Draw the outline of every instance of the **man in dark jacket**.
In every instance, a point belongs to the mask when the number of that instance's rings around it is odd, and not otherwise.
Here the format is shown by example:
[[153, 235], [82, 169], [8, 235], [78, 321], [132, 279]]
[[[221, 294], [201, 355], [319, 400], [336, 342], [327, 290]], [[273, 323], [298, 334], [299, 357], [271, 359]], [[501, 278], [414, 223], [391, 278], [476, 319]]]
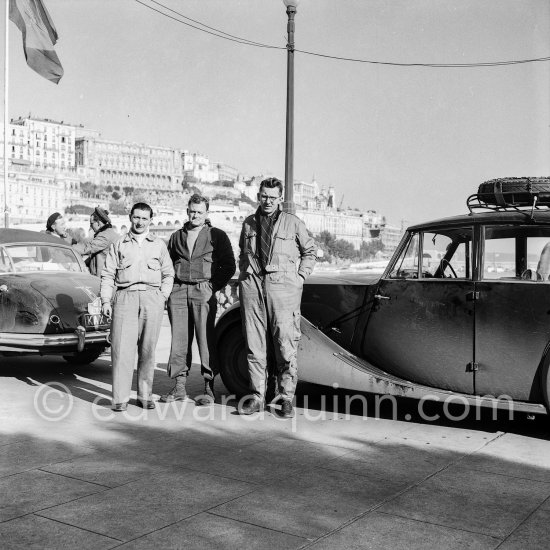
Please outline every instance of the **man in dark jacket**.
[[187, 211], [190, 220], [179, 230], [172, 234], [167, 248], [174, 263], [175, 275], [174, 285], [168, 303], [168, 311], [172, 332], [171, 349], [167, 371], [169, 376], [176, 379], [176, 384], [168, 394], [161, 396], [160, 402], [169, 402], [187, 399], [186, 382], [192, 360], [191, 345], [195, 334], [200, 356], [201, 370], [205, 383], [204, 394], [196, 398], [196, 404], [203, 405], [213, 403], [215, 398], [214, 389], [214, 378], [218, 371], [215, 356], [215, 339], [214, 328], [217, 306], [216, 292], [225, 287], [235, 272], [236, 264], [231, 244], [226, 232], [211, 226], [207, 216], [209, 208], [208, 198], [195, 194], [189, 199]]
[[121, 237], [112, 226], [108, 211], [103, 209], [98, 206], [90, 216], [90, 226], [94, 233], [94, 237], [88, 241], [84, 241], [72, 246], [85, 260], [89, 268], [92, 275], [101, 276], [101, 272], [104, 266], [107, 255], [110, 245]]

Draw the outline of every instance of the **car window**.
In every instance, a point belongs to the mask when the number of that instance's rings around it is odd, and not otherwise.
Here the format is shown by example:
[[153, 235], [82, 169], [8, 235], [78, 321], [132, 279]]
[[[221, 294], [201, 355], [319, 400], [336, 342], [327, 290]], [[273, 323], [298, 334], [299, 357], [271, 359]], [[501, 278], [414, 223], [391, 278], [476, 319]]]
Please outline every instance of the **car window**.
[[520, 280], [544, 282], [550, 282], [550, 228], [537, 226], [501, 226], [497, 227], [485, 227], [485, 234], [482, 276], [483, 280]]
[[471, 275], [471, 246], [472, 234], [471, 229], [467, 228], [460, 231], [432, 232], [427, 232], [423, 233], [423, 264], [422, 273], [424, 278], [448, 278], [469, 279]]
[[406, 278], [441, 279], [448, 278], [471, 279], [471, 256], [472, 228], [463, 228], [429, 232], [421, 232], [413, 234], [407, 246], [398, 259], [390, 274], [390, 278]]
[[10, 245], [5, 247], [5, 252], [11, 261], [15, 272], [44, 271], [67, 271], [78, 272], [83, 271], [74, 252], [69, 248], [65, 248], [53, 245]]
[[13, 266], [8, 255], [2, 246], [1, 248], [0, 246], [0, 273], [11, 272], [13, 272]]
[[500, 279], [505, 277], [510, 278], [515, 278], [516, 274], [515, 261], [516, 257], [515, 250], [515, 238], [497, 238], [493, 239], [486, 239], [485, 244], [485, 248], [482, 279]]
[[418, 261], [419, 249], [418, 245], [419, 241], [419, 234], [413, 234], [398, 258], [392, 270], [389, 275], [390, 278], [407, 279], [414, 278], [418, 278]]

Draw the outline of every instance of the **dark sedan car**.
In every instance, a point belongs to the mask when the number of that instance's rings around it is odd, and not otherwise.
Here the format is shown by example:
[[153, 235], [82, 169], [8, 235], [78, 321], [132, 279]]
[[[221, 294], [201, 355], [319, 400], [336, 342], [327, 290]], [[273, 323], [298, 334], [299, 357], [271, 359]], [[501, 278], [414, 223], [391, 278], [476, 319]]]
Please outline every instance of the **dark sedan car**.
[[0, 229], [0, 355], [38, 354], [43, 355], [62, 355], [69, 363], [84, 364], [93, 361], [108, 347], [109, 321], [102, 316], [99, 296], [99, 278], [90, 275], [81, 257], [60, 239], [43, 233], [16, 229]]
[[[378, 278], [357, 274], [345, 276], [311, 276], [304, 287], [302, 303], [302, 338], [299, 350], [299, 372], [302, 380], [354, 390], [434, 400], [457, 399], [463, 403], [515, 409], [532, 413], [546, 413], [550, 408], [550, 245], [550, 211], [536, 207], [537, 193], [531, 193], [533, 199], [526, 210], [524, 202], [487, 208], [479, 198], [469, 214], [409, 227], [382, 276]], [[218, 324], [218, 334], [222, 377], [229, 389], [237, 394], [247, 393], [246, 350], [240, 326], [240, 309], [237, 305], [225, 313]]]

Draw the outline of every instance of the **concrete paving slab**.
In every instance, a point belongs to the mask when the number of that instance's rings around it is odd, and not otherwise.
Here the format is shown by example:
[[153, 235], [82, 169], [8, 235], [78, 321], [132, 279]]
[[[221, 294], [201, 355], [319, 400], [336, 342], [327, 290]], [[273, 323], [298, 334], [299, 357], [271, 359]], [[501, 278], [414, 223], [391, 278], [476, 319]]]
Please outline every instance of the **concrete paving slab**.
[[[24, 441], [28, 438], [24, 434], [18, 433], [10, 433], [0, 432], [0, 447], [11, 444]], [[6, 418], [4, 415], [2, 418]]]
[[128, 483], [152, 474], [158, 469], [149, 464], [141, 462], [135, 462], [131, 459], [122, 461], [119, 457], [115, 459], [101, 454], [97, 454], [46, 466], [41, 468], [42, 470], [72, 478], [99, 484], [108, 487], [116, 487]]
[[424, 550], [428, 548], [438, 548], [448, 550], [457, 550], [467, 548], [471, 550], [488, 550], [496, 548], [501, 543], [500, 539], [456, 529], [449, 528], [381, 513], [373, 512], [359, 519], [353, 523], [327, 536], [309, 547], [313, 550], [333, 550], [337, 548], [344, 548], [348, 550], [378, 550], [382, 549], [403, 550]]
[[397, 442], [393, 437], [369, 444], [362, 449], [351, 452], [322, 465], [323, 468], [356, 474], [369, 477], [375, 477], [401, 483], [405, 486], [415, 483], [435, 473], [460, 459], [463, 455], [452, 451], [439, 448], [427, 448], [424, 443], [416, 441], [406, 441]]
[[202, 513], [125, 544], [119, 547], [122, 550], [148, 550], [152, 548], [161, 548], [165, 550], [179, 550], [183, 548], [217, 550], [249, 550], [282, 549], [289, 550], [301, 547], [306, 541], [305, 539], [277, 531], [205, 513]]
[[397, 493], [397, 487], [388, 481], [363, 477], [329, 470], [315, 469], [277, 482], [269, 487], [260, 489], [253, 493], [214, 508], [209, 512], [261, 526], [308, 538], [319, 537]]
[[550, 509], [538, 509], [522, 524], [509, 536], [499, 548], [499, 550], [539, 550], [543, 548], [548, 548], [549, 542]]
[[71, 445], [61, 445], [57, 442], [45, 440], [40, 440], [24, 438], [6, 445], [0, 446], [0, 477], [6, 476], [55, 463], [76, 458], [90, 453], [92, 451], [88, 447]]
[[81, 550], [104, 550], [120, 545], [120, 541], [31, 514], [26, 516], [8, 521], [0, 524], [0, 545], [3, 550], [57, 550], [61, 548], [77, 548]]
[[67, 505], [53, 507], [43, 511], [40, 515], [92, 531], [124, 541], [128, 541], [140, 536], [159, 529], [251, 491], [255, 486], [242, 482], [182, 469], [176, 472], [157, 474], [87, 498], [80, 499]]
[[349, 452], [349, 449], [329, 446], [323, 446], [297, 440], [276, 437], [242, 447], [235, 448], [221, 453], [212, 453], [209, 460], [204, 461], [204, 455], [199, 455], [190, 460], [185, 456], [185, 463], [186, 467], [219, 475], [224, 475], [232, 478], [260, 484], [270, 484], [282, 479], [295, 475], [298, 471], [306, 471], [312, 468], [328, 462], [337, 457]]
[[297, 407], [294, 433], [301, 439], [310, 442], [354, 449], [359, 449], [372, 442], [381, 440], [389, 436], [407, 432], [410, 428], [410, 424], [404, 422], [373, 418], [340, 414], [335, 417], [332, 412], [314, 411], [306, 411]]
[[382, 506], [380, 511], [417, 520], [460, 529], [466, 528], [470, 531], [502, 538], [507, 536], [550, 496], [550, 484], [461, 468], [454, 466], [439, 473]]
[[484, 446], [491, 441], [501, 436], [503, 432], [498, 432], [492, 433], [481, 430], [465, 429], [456, 423], [451, 426], [440, 425], [427, 422], [429, 423], [409, 424], [409, 429], [401, 434], [394, 436], [396, 442], [402, 441], [407, 442], [411, 441], [420, 442], [433, 447], [467, 453], [472, 452]]
[[105, 487], [37, 470], [30, 471], [0, 478], [0, 495], [2, 495], [2, 505], [0, 509], [0, 522], [5, 521], [52, 506], [73, 501], [78, 498], [105, 490]]
[[462, 467], [485, 471], [523, 478], [550, 482], [550, 441], [532, 438], [513, 434], [506, 434], [501, 437], [492, 441], [481, 449], [463, 458], [460, 463]]

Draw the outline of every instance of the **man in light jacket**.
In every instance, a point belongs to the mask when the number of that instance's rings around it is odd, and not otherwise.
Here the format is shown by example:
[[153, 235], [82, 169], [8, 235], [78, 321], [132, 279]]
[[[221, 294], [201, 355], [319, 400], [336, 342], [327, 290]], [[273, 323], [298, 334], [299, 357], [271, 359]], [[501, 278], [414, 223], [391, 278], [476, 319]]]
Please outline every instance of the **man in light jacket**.
[[258, 195], [259, 207], [255, 213], [244, 220], [240, 238], [239, 275], [239, 292], [242, 310], [242, 317], [247, 346], [247, 357], [251, 388], [251, 398], [245, 402], [241, 410], [241, 414], [251, 414], [260, 410], [265, 401], [268, 342], [273, 341], [276, 362], [275, 369], [277, 380], [275, 401], [280, 401], [280, 415], [284, 418], [291, 418], [294, 414], [292, 403], [298, 378], [297, 365], [297, 348], [300, 337], [300, 305], [304, 280], [312, 272], [316, 259], [316, 250], [313, 239], [309, 236], [304, 222], [294, 215], [284, 212], [280, 208], [282, 201], [283, 186], [281, 181], [275, 178], [269, 178], [261, 182]]
[[103, 314], [112, 318], [111, 329], [111, 350], [113, 370], [113, 411], [125, 411], [129, 401], [136, 351], [138, 355], [137, 372], [138, 383], [137, 394], [137, 405], [143, 408], [154, 409], [155, 405], [152, 399], [152, 391], [155, 363], [155, 351], [159, 336], [165, 303], [172, 289], [174, 273], [173, 267], [165, 242], [148, 231], [153, 215], [151, 207], [145, 203], [135, 203], [130, 213], [131, 229], [125, 236], [111, 245], [101, 275], [100, 294]]

